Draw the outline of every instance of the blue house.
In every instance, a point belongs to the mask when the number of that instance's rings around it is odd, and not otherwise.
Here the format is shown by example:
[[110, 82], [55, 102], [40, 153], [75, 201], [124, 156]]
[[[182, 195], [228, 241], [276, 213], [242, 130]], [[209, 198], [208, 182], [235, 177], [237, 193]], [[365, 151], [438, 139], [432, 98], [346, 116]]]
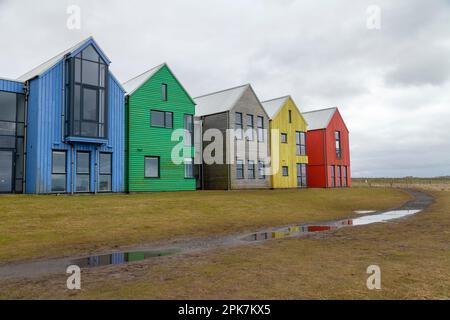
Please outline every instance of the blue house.
[[[25, 99], [25, 150], [23, 154], [24, 172], [23, 188], [25, 193], [39, 194], [46, 193], [79, 193], [124, 192], [124, 153], [125, 123], [124, 102], [125, 92], [119, 83], [109, 70], [110, 61], [94, 40], [90, 37], [58, 55], [14, 81], [0, 83], [0, 91], [4, 87], [9, 90], [3, 92], [16, 92], [17, 114], [20, 114], [20, 102]], [[2, 187], [4, 192], [19, 192], [21, 175], [11, 175], [11, 187], [7, 190], [7, 183]], [[20, 150], [23, 139], [21, 130], [16, 130], [16, 147], [8, 152], [16, 152], [11, 157], [20, 158]], [[0, 152], [0, 168], [7, 167], [10, 154]], [[20, 166], [14, 159], [11, 170]], [[19, 127], [21, 118], [16, 116], [16, 127]], [[0, 170], [6, 172], [8, 168]]]

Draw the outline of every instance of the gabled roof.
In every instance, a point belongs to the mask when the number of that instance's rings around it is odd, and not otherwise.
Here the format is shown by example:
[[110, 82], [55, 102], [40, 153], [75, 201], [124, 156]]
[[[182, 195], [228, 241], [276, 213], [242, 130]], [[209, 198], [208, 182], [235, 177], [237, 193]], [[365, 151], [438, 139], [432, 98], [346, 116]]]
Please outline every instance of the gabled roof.
[[201, 116], [219, 113], [231, 110], [244, 93], [246, 89], [250, 87], [250, 84], [246, 84], [241, 86], [240, 86], [216, 92], [194, 98], [196, 105], [197, 103], [195, 116]]
[[128, 96], [129, 95], [130, 95], [146, 82], [149, 79], [164, 66], [167, 64], [163, 63], [153, 68], [152, 68], [145, 72], [123, 83], [123, 86]]
[[187, 96], [194, 105], [196, 103], [184, 87], [170, 68], [167, 63], [163, 63], [129, 80], [122, 85], [125, 90], [127, 95], [130, 95], [136, 91], [140, 87], [150, 79], [154, 75], [160, 70], [164, 67], [166, 67], [173, 77], [178, 83]]
[[90, 37], [80, 42], [68, 49], [60, 53], [49, 60], [40, 65], [23, 75], [18, 78], [17, 81], [26, 81], [36, 77], [42, 74], [54, 66], [67, 56], [71, 56], [71, 57], [76, 55], [88, 46], [93, 45], [94, 47], [107, 64], [110, 64], [110, 61], [100, 48], [95, 41], [93, 37]]
[[308, 130], [312, 130], [323, 129], [327, 128], [334, 114], [337, 110], [337, 107], [331, 107], [333, 108], [329, 108], [311, 111], [302, 113], [303, 116], [308, 124]]
[[271, 120], [275, 117], [290, 97], [290, 95], [282, 97], [273, 99], [262, 102], [262, 104], [266, 112]]

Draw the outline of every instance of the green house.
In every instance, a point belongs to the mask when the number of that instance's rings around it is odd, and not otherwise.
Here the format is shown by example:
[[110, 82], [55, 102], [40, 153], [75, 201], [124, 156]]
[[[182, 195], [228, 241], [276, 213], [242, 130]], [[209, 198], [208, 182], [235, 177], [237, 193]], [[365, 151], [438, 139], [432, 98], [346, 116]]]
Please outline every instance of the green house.
[[[127, 192], [196, 190], [196, 182], [194, 175], [193, 118], [195, 111], [195, 103], [165, 62], [124, 83], [123, 86], [127, 92], [126, 101], [126, 165]], [[174, 160], [173, 153], [178, 159]]]

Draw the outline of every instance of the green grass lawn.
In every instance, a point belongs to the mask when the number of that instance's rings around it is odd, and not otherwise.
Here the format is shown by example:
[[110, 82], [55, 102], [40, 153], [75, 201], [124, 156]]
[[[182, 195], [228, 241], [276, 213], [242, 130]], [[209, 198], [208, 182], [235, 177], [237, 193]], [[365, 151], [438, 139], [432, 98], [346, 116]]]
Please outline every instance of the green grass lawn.
[[224, 234], [300, 222], [324, 220], [351, 215], [353, 210], [364, 209], [383, 209], [398, 206], [410, 197], [400, 190], [384, 189], [351, 188], [330, 190], [320, 189], [294, 190], [227, 191], [178, 192], [89, 196], [45, 196], [13, 195], [0, 197], [0, 263], [32, 258], [62, 256], [85, 254], [105, 249], [112, 249], [118, 246], [132, 245], [172, 239]]

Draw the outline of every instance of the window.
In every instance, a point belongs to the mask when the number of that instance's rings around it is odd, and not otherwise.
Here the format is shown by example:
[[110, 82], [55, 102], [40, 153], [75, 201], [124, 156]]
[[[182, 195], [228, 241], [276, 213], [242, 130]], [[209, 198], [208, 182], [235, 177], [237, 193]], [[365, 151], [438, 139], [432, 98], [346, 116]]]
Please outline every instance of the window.
[[161, 97], [163, 101], [167, 101], [168, 99], [168, 85], [164, 83], [161, 86]]
[[112, 154], [110, 153], [100, 153], [100, 159], [99, 164], [100, 168], [99, 177], [99, 191], [102, 192], [110, 192], [112, 189]]
[[306, 154], [306, 133], [304, 132], [296, 132], [296, 154], [301, 156], [305, 156]]
[[288, 112], [288, 117], [289, 123], [292, 123], [292, 112], [290, 109]]
[[297, 183], [298, 187], [303, 187], [301, 188], [307, 187], [307, 171], [306, 164], [302, 163], [297, 163]]
[[254, 119], [253, 115], [251, 115], [247, 114], [247, 136], [250, 141], [254, 140], [254, 132], [253, 134], [254, 128]]
[[347, 175], [347, 166], [343, 166], [342, 169], [343, 167], [343, 186], [346, 187], [348, 186]]
[[151, 125], [152, 127], [165, 128], [173, 128], [173, 113], [171, 112], [167, 112], [161, 111], [151, 110]]
[[333, 166], [331, 166], [331, 187], [335, 187], [335, 167]]
[[90, 152], [77, 152], [76, 161], [76, 192], [90, 192]]
[[287, 143], [287, 134], [285, 133], [281, 133], [281, 143]]
[[282, 169], [282, 175], [287, 177], [289, 175], [288, 170], [288, 166], [283, 166]]
[[96, 138], [106, 138], [107, 100], [107, 81], [108, 67], [97, 52], [92, 46], [89, 46], [75, 57], [69, 60], [67, 70], [68, 76], [66, 80], [66, 89], [69, 94], [67, 98], [68, 112], [66, 119], [66, 134], [72, 136], [76, 136]]
[[184, 120], [185, 140], [185, 146], [191, 146], [194, 144], [193, 139], [194, 139], [194, 135], [193, 131], [194, 131], [193, 117], [194, 116], [185, 114], [184, 116]]
[[257, 118], [257, 136], [258, 142], [264, 142], [264, 118], [265, 117], [259, 116]]
[[242, 160], [237, 160], [236, 163], [236, 178], [239, 179], [244, 179], [244, 165]]
[[66, 176], [67, 172], [66, 159], [66, 151], [53, 151], [52, 154], [52, 192], [66, 192]]
[[145, 157], [145, 165], [144, 163], [145, 169], [144, 167], [145, 174], [145, 178], [159, 178], [160, 176], [160, 158], [158, 157], [152, 157], [148, 156], [150, 157]]
[[265, 179], [266, 175], [265, 177], [265, 166], [263, 161], [258, 161], [258, 178], [261, 179]]
[[341, 138], [340, 131], [335, 131], [335, 137], [336, 153], [336, 157], [337, 159], [341, 159], [342, 155], [341, 152]]
[[255, 179], [255, 165], [254, 161], [250, 160], [248, 162], [248, 179]]
[[342, 183], [341, 176], [341, 166], [337, 166], [337, 186], [340, 187], [341, 187], [341, 181]]
[[243, 124], [242, 113], [236, 112], [235, 115], [235, 128], [236, 130], [235, 135], [237, 139], [242, 139], [243, 137], [243, 131], [242, 133]]
[[185, 178], [194, 178], [193, 167], [193, 159], [191, 158], [186, 158], [185, 160], [184, 158], [185, 170]]

